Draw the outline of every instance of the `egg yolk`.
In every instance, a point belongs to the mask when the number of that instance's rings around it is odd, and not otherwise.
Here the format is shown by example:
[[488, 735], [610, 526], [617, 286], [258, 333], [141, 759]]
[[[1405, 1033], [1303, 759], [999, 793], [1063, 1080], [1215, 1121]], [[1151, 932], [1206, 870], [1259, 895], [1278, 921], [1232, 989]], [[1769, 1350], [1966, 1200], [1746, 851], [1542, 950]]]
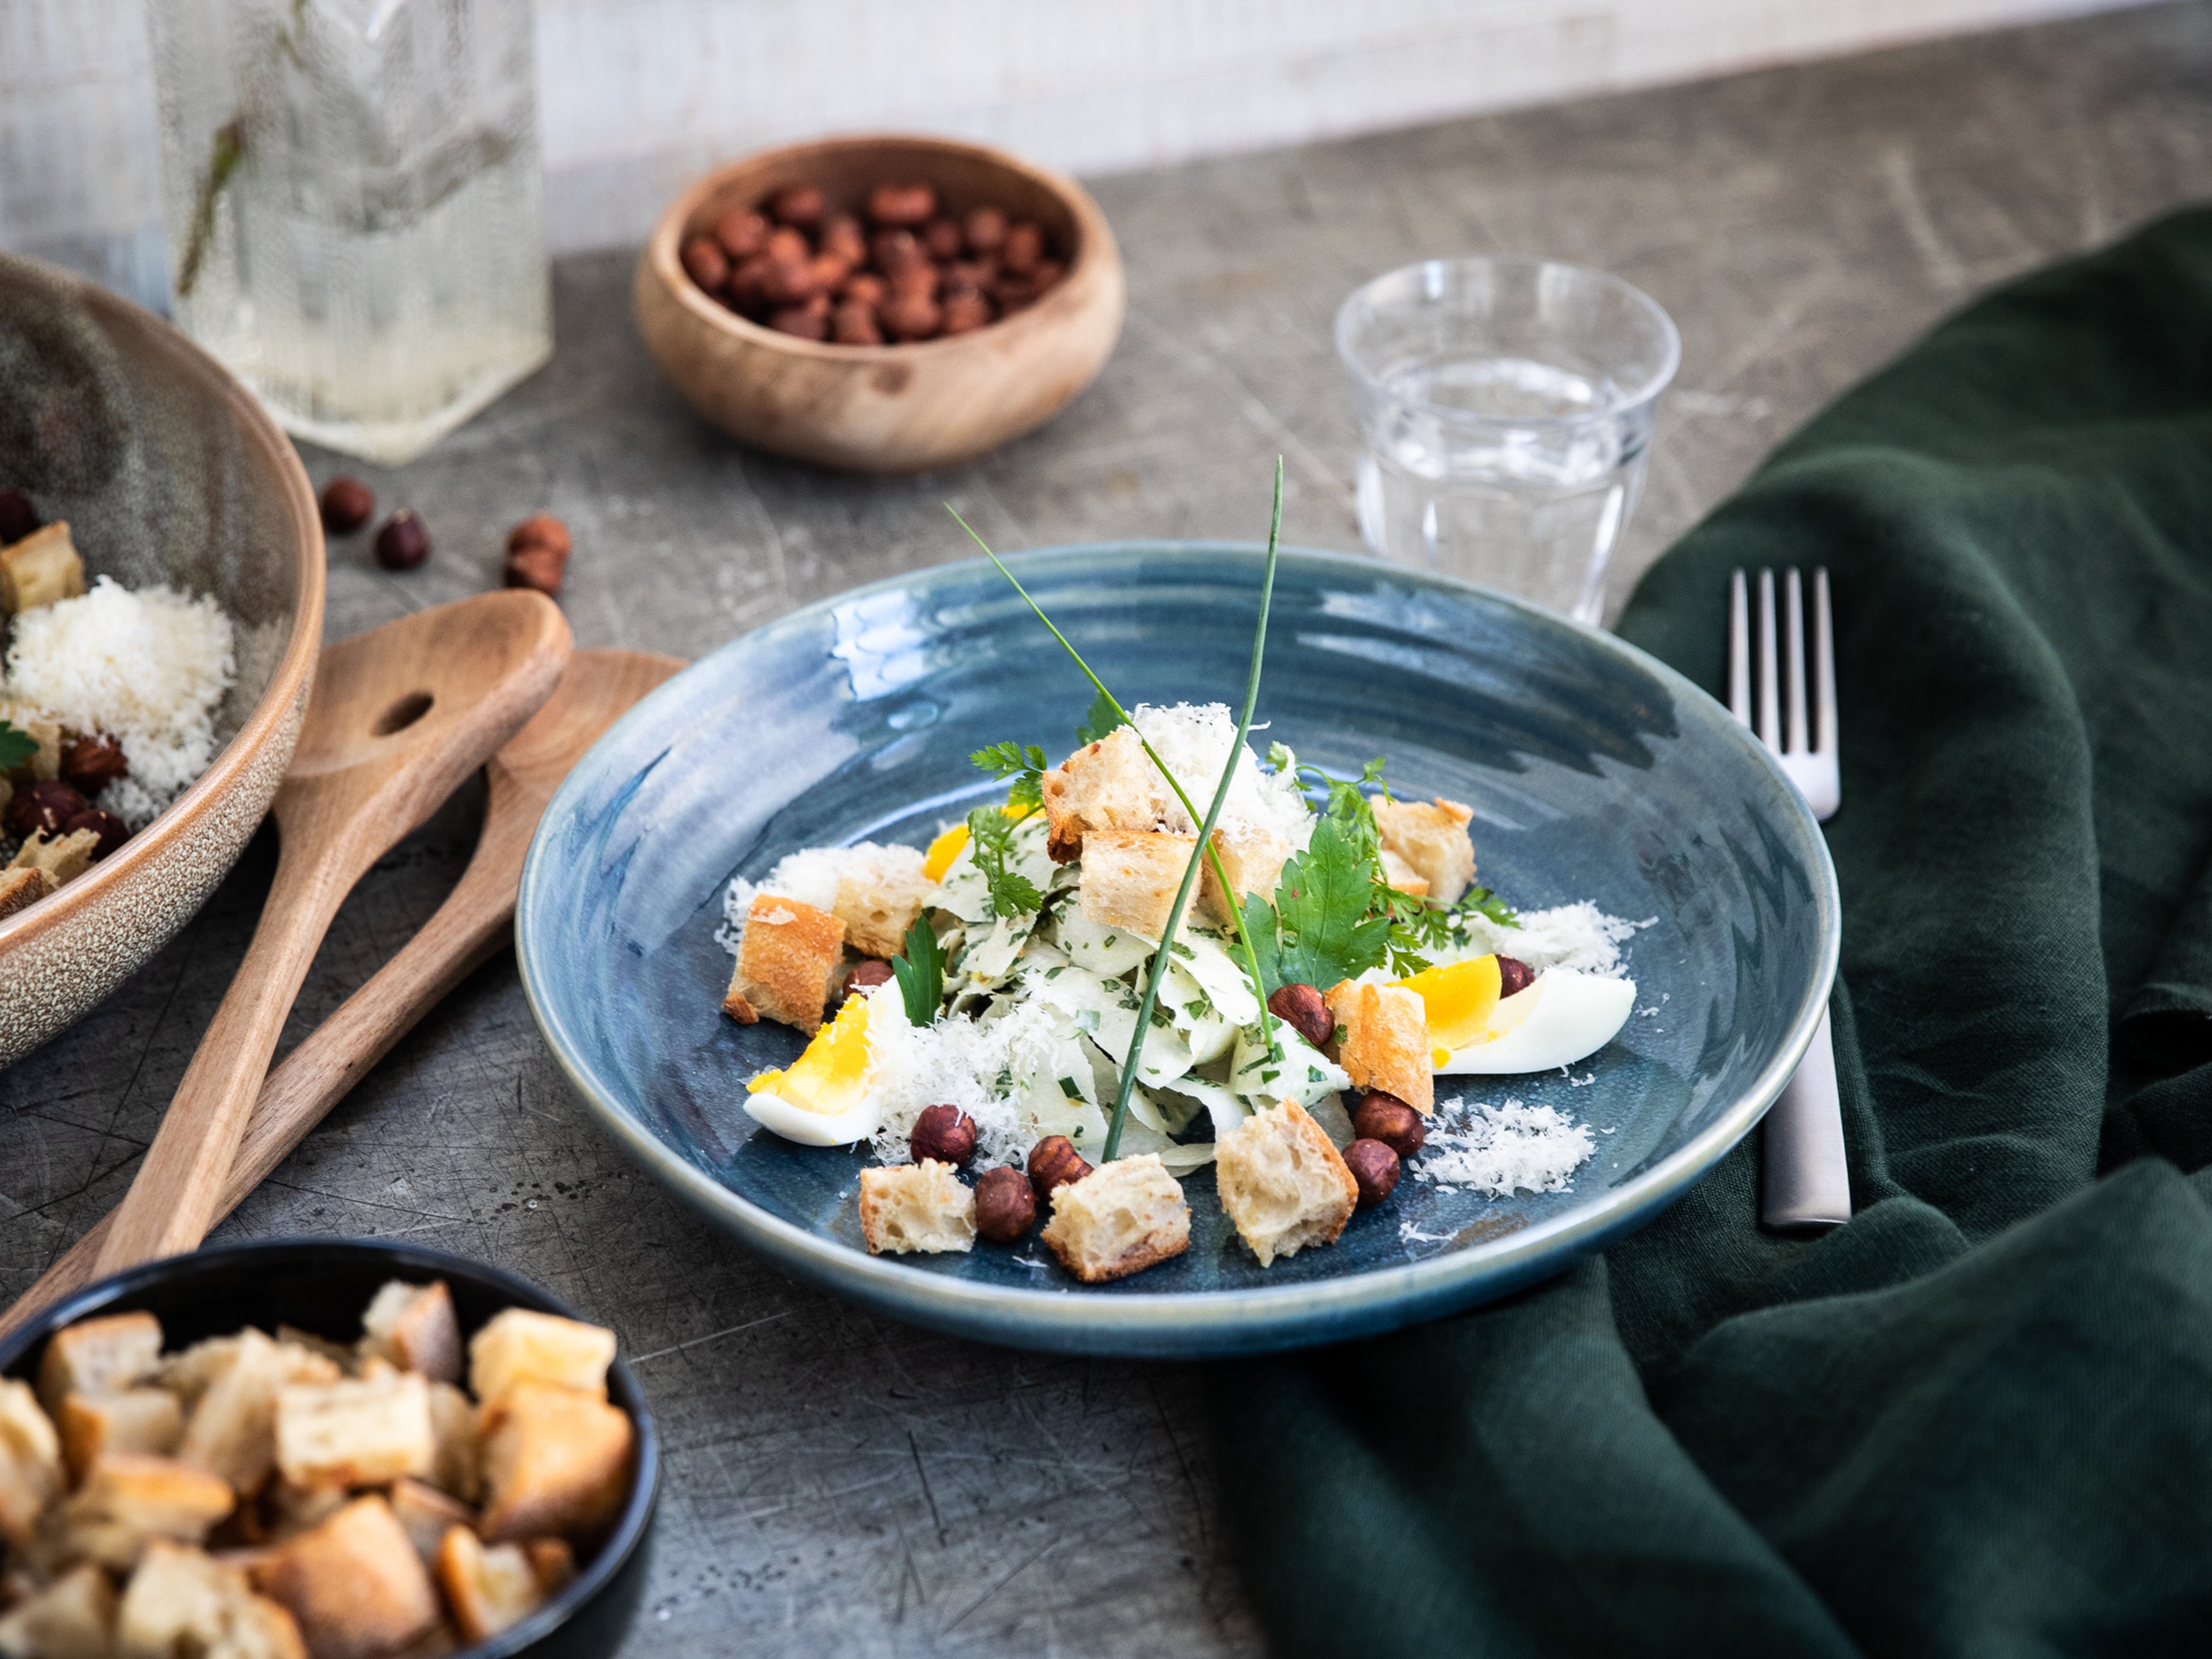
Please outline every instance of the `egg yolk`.
[[966, 823], [956, 823], [938, 836], [931, 843], [926, 853], [923, 871], [926, 878], [932, 882], [940, 882], [969, 839], [969, 832]]
[[837, 1115], [860, 1104], [866, 1096], [870, 1050], [867, 1036], [867, 1003], [864, 995], [849, 996], [830, 1024], [820, 1030], [788, 1069], [761, 1073], [748, 1082], [749, 1092], [772, 1091], [793, 1107], [825, 1115]]
[[1432, 1050], [1448, 1060], [1450, 1052], [1487, 1039], [1487, 1024], [1499, 1000], [1501, 977], [1496, 956], [1487, 955], [1469, 961], [1429, 969], [1398, 982], [1422, 997]]

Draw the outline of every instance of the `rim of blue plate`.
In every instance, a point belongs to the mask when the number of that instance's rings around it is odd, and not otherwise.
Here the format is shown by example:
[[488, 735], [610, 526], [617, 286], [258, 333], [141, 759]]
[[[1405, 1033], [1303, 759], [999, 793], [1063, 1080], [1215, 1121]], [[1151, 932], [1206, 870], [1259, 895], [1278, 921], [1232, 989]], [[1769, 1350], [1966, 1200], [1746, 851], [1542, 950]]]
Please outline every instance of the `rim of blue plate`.
[[[805, 1279], [902, 1319], [974, 1339], [1028, 1349], [1136, 1358], [1201, 1358], [1290, 1349], [1374, 1334], [1447, 1314], [1552, 1275], [1639, 1225], [1683, 1194], [1757, 1124], [1792, 1076], [1826, 1011], [1840, 958], [1840, 898], [1832, 864], [1816, 820], [1772, 755], [1713, 697], [1677, 671], [1631, 643], [1498, 590], [1356, 555], [1285, 545], [1280, 558], [1469, 596], [1515, 611], [1531, 626], [1579, 637], [1658, 678], [1680, 698], [1706, 708], [1766, 782], [1779, 817], [1796, 824], [1813, 882], [1821, 959], [1784, 1042], [1750, 1087], [1699, 1133], [1651, 1169], [1572, 1209], [1504, 1236], [1399, 1267], [1361, 1268], [1339, 1278], [1273, 1288], [1098, 1295], [982, 1284], [908, 1268], [771, 1215], [669, 1148], [622, 1104], [620, 1093], [585, 1058], [546, 995], [530, 919], [543, 899], [550, 830], [634, 731], [651, 726], [658, 707], [721, 656], [785, 631], [809, 630], [832, 609], [882, 594], [977, 575], [989, 562], [977, 558], [929, 567], [826, 596], [731, 641], [641, 698], [579, 761], [549, 803], [525, 862], [516, 914], [516, 954], [526, 999], [549, 1048], [584, 1103], [652, 1174], [762, 1255]], [[1265, 553], [1261, 544], [1223, 540], [1127, 540], [1045, 548], [999, 556], [1018, 576], [1055, 562], [1128, 554]]]

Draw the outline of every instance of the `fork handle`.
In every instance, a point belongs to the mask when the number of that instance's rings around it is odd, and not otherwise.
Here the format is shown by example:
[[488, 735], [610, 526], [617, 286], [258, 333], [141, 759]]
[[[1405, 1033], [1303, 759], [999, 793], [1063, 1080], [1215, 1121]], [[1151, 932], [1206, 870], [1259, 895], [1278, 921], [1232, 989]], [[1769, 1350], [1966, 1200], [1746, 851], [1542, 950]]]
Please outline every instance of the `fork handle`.
[[1765, 1118], [1761, 1221], [1766, 1228], [1795, 1231], [1840, 1225], [1851, 1217], [1849, 1176], [1842, 1128], [1840, 1103], [1829, 1017], [1826, 1011], [1797, 1070]]

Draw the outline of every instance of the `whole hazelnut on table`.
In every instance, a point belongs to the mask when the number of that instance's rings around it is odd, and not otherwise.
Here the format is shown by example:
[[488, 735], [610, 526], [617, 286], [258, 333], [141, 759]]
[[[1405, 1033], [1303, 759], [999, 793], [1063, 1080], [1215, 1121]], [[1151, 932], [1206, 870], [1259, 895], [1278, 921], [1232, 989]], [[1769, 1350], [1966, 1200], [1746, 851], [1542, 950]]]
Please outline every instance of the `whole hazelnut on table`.
[[1020, 1170], [1002, 1164], [983, 1173], [976, 1181], [975, 1193], [976, 1228], [983, 1237], [1000, 1243], [1012, 1243], [1026, 1235], [1035, 1222], [1037, 1200], [1030, 1182]]
[[5, 824], [10, 834], [23, 839], [41, 832], [51, 837], [59, 835], [67, 821], [89, 810], [88, 804], [76, 789], [64, 782], [46, 780], [17, 789], [7, 805]]
[[433, 549], [429, 534], [416, 514], [403, 507], [389, 517], [379, 531], [374, 542], [374, 555], [379, 564], [388, 570], [401, 571], [417, 568], [428, 559]]
[[1420, 1114], [1410, 1105], [1388, 1092], [1377, 1091], [1368, 1092], [1359, 1102], [1352, 1119], [1355, 1135], [1388, 1146], [1401, 1158], [1411, 1157], [1425, 1145], [1425, 1127]]
[[1388, 1199], [1399, 1180], [1401, 1167], [1399, 1154], [1378, 1140], [1363, 1139], [1352, 1140], [1341, 1155], [1358, 1188], [1358, 1206], [1362, 1209], [1374, 1207]]
[[61, 779], [88, 797], [96, 794], [107, 785], [128, 775], [128, 761], [118, 741], [109, 734], [97, 733], [76, 738], [63, 747], [59, 768]]
[[984, 205], [970, 210], [966, 216], [963, 227], [965, 242], [969, 252], [977, 255], [994, 253], [1002, 246], [1009, 228], [1007, 216], [1001, 209]]
[[329, 481], [319, 500], [320, 518], [326, 531], [333, 534], [349, 534], [363, 526], [374, 514], [375, 497], [367, 486], [356, 478], [342, 475]]
[[549, 548], [533, 545], [507, 554], [503, 565], [503, 585], [511, 588], [524, 588], [540, 592], [550, 598], [557, 597], [564, 585], [566, 558]]
[[750, 210], [731, 209], [716, 220], [711, 233], [732, 262], [741, 262], [763, 252], [772, 228], [764, 216]]
[[1047, 1202], [1056, 1188], [1077, 1182], [1091, 1174], [1094, 1168], [1077, 1152], [1071, 1140], [1066, 1136], [1052, 1135], [1037, 1141], [1028, 1158], [1028, 1175], [1039, 1202]]
[[909, 1148], [915, 1163], [932, 1158], [959, 1167], [964, 1166], [975, 1154], [978, 1132], [973, 1120], [954, 1105], [939, 1104], [927, 1107], [917, 1118], [910, 1133]]
[[88, 809], [71, 817], [61, 828], [61, 834], [70, 835], [86, 830], [94, 832], [98, 839], [89, 855], [94, 862], [101, 860], [125, 844], [130, 837], [130, 832], [121, 819], [112, 813], [95, 809]]
[[895, 975], [889, 962], [872, 958], [855, 964], [846, 975], [842, 982], [841, 995], [848, 997], [855, 994], [890, 981]]
[[511, 554], [532, 546], [548, 549], [564, 557], [571, 552], [573, 544], [570, 533], [562, 520], [549, 514], [538, 513], [528, 516], [514, 526], [507, 535], [507, 548]]
[[825, 206], [823, 193], [818, 188], [806, 185], [793, 185], [780, 190], [771, 200], [769, 211], [781, 225], [804, 229], [812, 228], [821, 222]]
[[7, 544], [21, 539], [40, 527], [40, 520], [28, 497], [20, 491], [12, 489], [0, 491], [0, 544]]
[[1508, 956], [1499, 955], [1497, 959], [1500, 978], [1500, 999], [1516, 994], [1533, 982], [1535, 976], [1533, 970], [1525, 963]]
[[686, 273], [697, 286], [710, 293], [718, 293], [726, 284], [732, 266], [728, 256], [718, 242], [710, 237], [698, 235], [684, 243], [678, 257]]
[[867, 204], [867, 216], [878, 226], [915, 228], [926, 225], [937, 213], [937, 197], [933, 187], [925, 182], [880, 184], [871, 191]]
[[1321, 1048], [1334, 1039], [1335, 1020], [1321, 993], [1310, 984], [1285, 983], [1268, 997], [1268, 1011], [1293, 1028], [1314, 1048]]

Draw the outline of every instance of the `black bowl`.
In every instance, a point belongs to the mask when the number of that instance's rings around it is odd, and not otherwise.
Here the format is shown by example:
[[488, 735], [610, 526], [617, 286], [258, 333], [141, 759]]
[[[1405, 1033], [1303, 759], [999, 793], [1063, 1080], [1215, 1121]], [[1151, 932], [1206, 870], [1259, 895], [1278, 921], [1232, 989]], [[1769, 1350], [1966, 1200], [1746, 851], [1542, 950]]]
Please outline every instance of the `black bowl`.
[[[146, 1264], [93, 1284], [0, 1340], [0, 1374], [33, 1380], [49, 1335], [89, 1315], [143, 1310], [156, 1315], [170, 1349], [252, 1324], [271, 1332], [279, 1322], [348, 1344], [360, 1335], [362, 1313], [376, 1290], [390, 1278], [447, 1280], [465, 1337], [506, 1307], [517, 1306], [572, 1318], [581, 1316], [537, 1286], [500, 1269], [433, 1249], [365, 1240], [279, 1239], [216, 1248]], [[617, 1358], [608, 1377], [610, 1399], [629, 1414], [635, 1426], [637, 1455], [632, 1488], [610, 1535], [580, 1568], [577, 1578], [543, 1607], [491, 1639], [465, 1650], [456, 1659], [602, 1659], [619, 1644], [643, 1595], [658, 1491], [659, 1450], [653, 1422], [630, 1370]]]

